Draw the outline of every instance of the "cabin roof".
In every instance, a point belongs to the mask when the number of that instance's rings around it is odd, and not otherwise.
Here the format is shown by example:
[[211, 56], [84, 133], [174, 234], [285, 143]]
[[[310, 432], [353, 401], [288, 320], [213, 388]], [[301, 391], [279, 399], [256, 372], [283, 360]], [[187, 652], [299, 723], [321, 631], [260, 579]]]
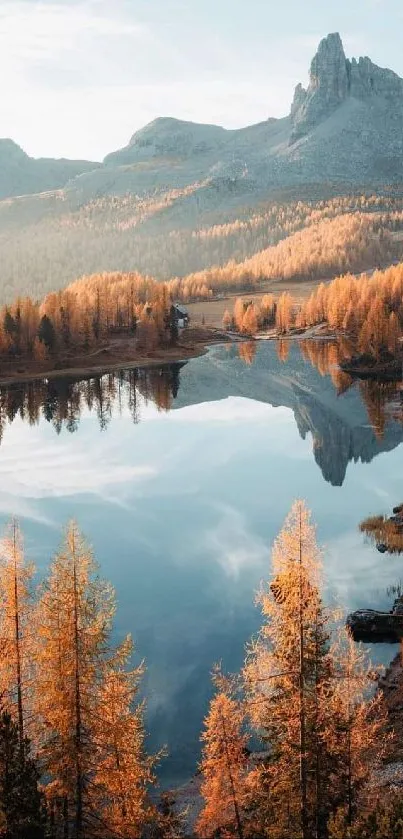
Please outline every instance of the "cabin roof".
[[183, 315], [183, 316], [187, 316], [188, 314], [188, 310], [186, 307], [179, 303], [173, 303], [174, 307], [177, 311], [179, 313]]

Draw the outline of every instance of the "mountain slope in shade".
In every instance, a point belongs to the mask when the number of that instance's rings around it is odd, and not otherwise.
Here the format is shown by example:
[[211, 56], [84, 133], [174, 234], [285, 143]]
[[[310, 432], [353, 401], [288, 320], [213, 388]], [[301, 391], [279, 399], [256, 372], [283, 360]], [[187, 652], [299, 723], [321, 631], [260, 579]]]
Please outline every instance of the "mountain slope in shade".
[[84, 172], [87, 172], [99, 166], [99, 164], [86, 161], [74, 161], [63, 159], [58, 160], [45, 158], [35, 159], [28, 156], [16, 143], [8, 139], [0, 139], [0, 199], [19, 195], [32, 194], [63, 188], [69, 180]]
[[398, 421], [387, 422], [382, 438], [378, 437], [369, 421], [367, 410], [357, 387], [353, 387], [339, 397], [329, 376], [322, 377], [320, 373], [303, 359], [297, 346], [291, 346], [288, 361], [284, 364], [277, 358], [275, 346], [263, 341], [258, 347], [252, 366], [248, 366], [239, 358], [236, 346], [231, 349], [232, 359], [230, 364], [228, 348], [221, 346], [214, 347], [194, 364], [190, 361], [181, 369], [179, 392], [172, 405], [173, 409], [226, 398], [230, 396], [238, 396], [269, 404], [275, 407], [286, 407], [292, 410], [300, 435], [304, 439], [311, 434], [313, 455], [325, 480], [334, 486], [342, 486], [350, 461], [368, 463], [379, 454], [393, 450], [403, 442], [403, 427]]

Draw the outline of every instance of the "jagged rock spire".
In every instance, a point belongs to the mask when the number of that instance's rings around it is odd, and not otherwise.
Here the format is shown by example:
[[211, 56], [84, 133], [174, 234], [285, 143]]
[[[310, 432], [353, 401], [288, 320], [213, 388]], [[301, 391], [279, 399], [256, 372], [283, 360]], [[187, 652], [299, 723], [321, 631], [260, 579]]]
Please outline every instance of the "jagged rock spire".
[[329, 114], [344, 101], [348, 94], [349, 88], [349, 78], [348, 65], [340, 35], [337, 32], [329, 35], [321, 41], [317, 52], [311, 63], [309, 87], [306, 91], [300, 85], [296, 87], [291, 113], [293, 120], [293, 139], [297, 139]]
[[291, 112], [293, 127], [291, 138], [291, 143], [305, 135], [320, 122], [329, 116], [350, 96], [362, 100], [374, 95], [386, 99], [403, 98], [403, 80], [390, 70], [385, 70], [374, 65], [369, 58], [360, 58], [358, 62], [354, 58], [350, 61], [346, 58], [341, 38], [338, 33], [332, 33], [321, 41], [316, 54], [311, 64], [309, 85], [306, 91], [300, 84], [296, 87]]

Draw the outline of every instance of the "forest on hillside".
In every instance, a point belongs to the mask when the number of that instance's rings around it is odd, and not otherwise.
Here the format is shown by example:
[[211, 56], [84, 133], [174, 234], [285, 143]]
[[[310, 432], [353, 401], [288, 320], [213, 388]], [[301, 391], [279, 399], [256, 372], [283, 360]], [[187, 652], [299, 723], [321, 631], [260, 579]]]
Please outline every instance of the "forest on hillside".
[[[403, 199], [393, 194], [340, 196], [326, 200], [280, 200], [263, 203], [255, 208], [238, 208], [218, 217], [214, 212], [201, 214], [199, 226], [187, 227], [186, 205], [181, 206], [180, 212], [169, 214], [166, 208], [175, 208], [179, 197], [170, 193], [142, 198], [133, 195], [98, 198], [82, 206], [71, 206], [67, 194], [58, 194], [0, 201], [1, 302], [9, 302], [18, 294], [40, 298], [50, 291], [56, 291], [82, 275], [108, 272], [139, 273], [162, 280], [191, 275], [191, 285], [212, 287], [229, 286], [229, 276], [234, 276], [234, 288], [249, 277], [253, 280], [261, 276], [282, 278], [323, 278], [349, 270], [358, 271], [398, 258], [401, 253], [398, 234], [402, 229]], [[311, 260], [308, 253], [312, 248], [314, 252]], [[283, 240], [285, 246], [276, 248]]]
[[310, 514], [302, 500], [294, 504], [272, 548], [272, 571], [258, 598], [262, 613], [261, 630], [248, 646], [242, 672], [229, 676], [214, 667], [214, 689], [201, 736], [200, 803], [195, 823], [189, 827], [188, 814], [175, 808], [175, 791], [161, 796], [154, 792], [157, 764], [164, 756], [146, 754], [143, 704], [139, 692], [144, 665], [133, 666], [131, 637], [117, 645], [112, 642], [112, 624], [116, 609], [112, 587], [100, 578], [94, 555], [74, 522], [69, 524], [44, 580], [34, 586], [34, 567], [26, 560], [20, 525], [13, 519], [1, 540], [0, 595], [2, 599], [0, 677], [0, 835], [6, 839], [176, 839], [182, 836], [287, 839], [379, 839], [403, 837], [402, 802], [393, 787], [381, 782], [386, 761], [393, 761], [394, 735], [382, 690], [373, 688], [377, 678], [366, 656], [340, 624], [339, 616], [322, 602], [322, 560]]

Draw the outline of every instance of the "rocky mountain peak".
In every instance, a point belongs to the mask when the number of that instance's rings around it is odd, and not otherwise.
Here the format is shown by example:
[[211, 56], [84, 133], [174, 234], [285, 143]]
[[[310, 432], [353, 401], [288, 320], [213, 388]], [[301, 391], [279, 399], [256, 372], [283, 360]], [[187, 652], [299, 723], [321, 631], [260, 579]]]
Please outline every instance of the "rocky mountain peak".
[[310, 74], [310, 88], [314, 90], [320, 90], [323, 95], [329, 103], [337, 105], [345, 98], [348, 88], [348, 81], [347, 62], [341, 38], [338, 32], [329, 35], [320, 42], [317, 52], [311, 63]]
[[311, 63], [309, 84], [306, 90], [299, 84], [296, 88], [291, 109], [292, 126], [291, 143], [303, 136], [329, 116], [350, 96], [363, 101], [373, 96], [389, 99], [400, 98], [403, 103], [403, 79], [390, 70], [378, 67], [368, 57], [350, 60], [346, 58], [340, 33], [332, 33], [321, 41], [317, 52]]
[[338, 33], [332, 33], [321, 41], [317, 52], [311, 63], [309, 85], [307, 90], [303, 89], [301, 85], [297, 85], [291, 111], [293, 122], [292, 142], [310, 131], [309, 130], [325, 118], [342, 103], [348, 94], [349, 86], [349, 77], [348, 66], [341, 38]]

